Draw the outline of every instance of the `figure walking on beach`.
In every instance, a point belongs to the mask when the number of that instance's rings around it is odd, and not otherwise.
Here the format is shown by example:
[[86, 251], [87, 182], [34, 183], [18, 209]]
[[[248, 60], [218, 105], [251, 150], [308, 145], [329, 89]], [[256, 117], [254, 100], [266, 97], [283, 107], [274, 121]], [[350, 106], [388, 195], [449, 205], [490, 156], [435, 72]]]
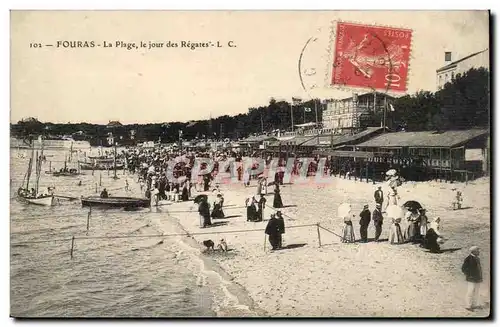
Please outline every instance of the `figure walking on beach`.
[[245, 201], [245, 205], [247, 209], [247, 221], [255, 221], [257, 215], [256, 202], [255, 196], [254, 196], [247, 198]]
[[278, 220], [278, 228], [279, 232], [278, 239], [278, 248], [282, 248], [283, 237], [282, 236], [285, 232], [285, 225], [283, 217], [281, 211], [277, 211], [276, 215]]
[[393, 218], [392, 220], [392, 224], [390, 228], [389, 234], [389, 238], [388, 239], [390, 244], [402, 244], [404, 243], [404, 239], [402, 231], [400, 224], [401, 222], [401, 218]]
[[[355, 236], [353, 228], [352, 219], [350, 216], [346, 216], [345, 218], [344, 216], [344, 224], [342, 232], [342, 237], [341, 239], [342, 243], [354, 243], [355, 241]], [[354, 215], [351, 216], [354, 217]]]
[[374, 192], [374, 196], [375, 202], [376, 204], [380, 204], [382, 209], [383, 206], [384, 196], [382, 189], [382, 186], [378, 186], [378, 189]]
[[265, 234], [267, 234], [269, 238], [269, 242], [272, 246], [272, 250], [276, 250], [277, 249], [279, 245], [278, 240], [278, 221], [275, 214], [271, 214], [271, 216], [270, 220], [269, 220], [265, 230]]
[[257, 219], [256, 221], [263, 221], [264, 212], [264, 208], [267, 200], [266, 199], [262, 193], [258, 202], [258, 206]]
[[383, 218], [381, 210], [381, 205], [376, 203], [376, 207], [372, 214], [372, 218], [374, 223], [375, 229], [375, 241], [378, 242], [381, 234], [382, 232]]
[[429, 228], [425, 237], [424, 246], [425, 248], [430, 250], [431, 253], [439, 253], [441, 252], [440, 245], [439, 243], [443, 241], [444, 238], [442, 236], [440, 230], [440, 224], [441, 220], [440, 217], [436, 217], [431, 223]]
[[363, 211], [360, 214], [360, 222], [359, 220], [360, 228], [360, 232], [361, 242], [366, 243], [368, 242], [368, 237], [367, 239], [368, 231], [368, 227], [371, 220], [371, 213], [368, 205], [364, 205]]
[[222, 195], [219, 193], [218, 193], [214, 202], [214, 207], [212, 211], [211, 217], [214, 218], [223, 218], [225, 217], [224, 213], [222, 209], [223, 201]]
[[466, 310], [472, 311], [477, 308], [478, 299], [479, 295], [479, 287], [481, 282], [483, 281], [482, 276], [482, 269], [479, 257], [480, 252], [479, 247], [473, 246], [469, 249], [470, 253], [465, 259], [462, 266], [461, 271], [465, 274], [468, 285], [466, 296]]
[[420, 231], [419, 227], [420, 221], [420, 216], [418, 212], [416, 211], [408, 211], [406, 218], [408, 222], [407, 233], [407, 238], [408, 242], [417, 243], [419, 236]]
[[199, 210], [200, 220], [200, 226], [201, 228], [205, 228], [208, 226], [212, 225], [210, 217], [210, 206], [206, 198], [203, 198], [199, 203], [198, 212]]
[[275, 184], [274, 192], [273, 207], [276, 208], [283, 208], [283, 204], [282, 199], [280, 193], [279, 184]]

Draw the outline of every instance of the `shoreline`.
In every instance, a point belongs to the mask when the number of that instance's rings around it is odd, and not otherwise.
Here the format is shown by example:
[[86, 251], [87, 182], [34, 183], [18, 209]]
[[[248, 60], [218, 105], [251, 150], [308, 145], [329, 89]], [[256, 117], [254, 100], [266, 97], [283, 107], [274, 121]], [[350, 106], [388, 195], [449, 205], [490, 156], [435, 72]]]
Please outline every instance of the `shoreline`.
[[[271, 211], [267, 206], [263, 223], [246, 222], [244, 209], [234, 208], [242, 205], [245, 197], [256, 193], [255, 181], [249, 186], [220, 184], [225, 198], [224, 210], [227, 218], [212, 220], [223, 224], [207, 229], [215, 235], [191, 236], [192, 243], [200, 249], [203, 239], [219, 240], [224, 237], [235, 256], [208, 256], [201, 253], [201, 257], [217, 264], [226, 278], [241, 286], [259, 309], [266, 308], [267, 316], [276, 317], [296, 316], [301, 317], [364, 317], [368, 316], [391, 317], [445, 317], [488, 316], [489, 308], [471, 313], [464, 310], [463, 301], [465, 286], [459, 267], [471, 244], [481, 243], [485, 278], [481, 290], [482, 298], [489, 304], [489, 233], [482, 236], [460, 229], [468, 224], [467, 218], [473, 213], [484, 227], [489, 226], [489, 196], [484, 200], [478, 193], [490, 194], [488, 180], [478, 180], [467, 185], [461, 183], [409, 182], [400, 187], [401, 202], [412, 199], [420, 201], [428, 209], [431, 219], [438, 215], [444, 217], [444, 233], [451, 238], [442, 248], [453, 250], [448, 253], [433, 255], [411, 244], [391, 245], [386, 242], [362, 244], [341, 244], [337, 236], [321, 231], [322, 247], [318, 248], [316, 228], [288, 228], [284, 237], [284, 244], [296, 247], [273, 252], [263, 251], [263, 232], [216, 234], [220, 231], [263, 229]], [[372, 200], [374, 188], [379, 185], [351, 180], [332, 178], [332, 183], [303, 188], [299, 185], [286, 185], [281, 189], [284, 204], [289, 206], [282, 209], [287, 226], [317, 223], [339, 234], [343, 223], [335, 217], [337, 204], [350, 200], [356, 212], [366, 201], [373, 210]], [[449, 211], [448, 197], [442, 194], [455, 188], [466, 190], [464, 206], [472, 205], [474, 210]], [[206, 232], [199, 229], [197, 212], [174, 216], [187, 233]], [[386, 239], [390, 224], [385, 217], [382, 238]], [[167, 207], [177, 210], [187, 206], [181, 202]], [[266, 196], [268, 205], [272, 205], [272, 193]], [[370, 225], [368, 238], [373, 238], [374, 230]], [[358, 282], [364, 285], [361, 292], [356, 292]], [[358, 226], [355, 221], [355, 235], [359, 238]], [[352, 276], [352, 281], [341, 278], [347, 274]], [[429, 300], [428, 294], [438, 293]], [[393, 305], [396, 300], [402, 307]], [[266, 240], [265, 247], [270, 248]]]

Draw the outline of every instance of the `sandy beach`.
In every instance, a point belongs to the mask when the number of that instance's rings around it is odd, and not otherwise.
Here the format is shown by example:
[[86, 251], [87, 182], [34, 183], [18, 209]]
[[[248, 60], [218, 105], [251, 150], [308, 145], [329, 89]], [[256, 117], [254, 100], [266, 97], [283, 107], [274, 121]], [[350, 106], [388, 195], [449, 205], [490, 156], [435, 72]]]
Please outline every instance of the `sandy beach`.
[[[215, 227], [200, 229], [197, 211], [192, 202], [176, 203], [160, 208], [165, 214], [178, 220], [184, 230], [190, 233], [214, 232], [208, 235], [193, 235], [193, 244], [203, 250], [202, 241], [210, 238], [216, 242], [222, 238], [226, 240], [231, 251], [227, 253], [204, 253], [206, 257], [215, 261], [227, 278], [239, 287], [245, 288], [252, 301], [259, 309], [259, 316], [334, 317], [464, 317], [469, 316], [484, 317], [489, 315], [490, 291], [490, 205], [489, 180], [485, 178], [468, 183], [408, 182], [399, 187], [400, 203], [410, 200], [419, 201], [427, 210], [429, 220], [439, 215], [442, 220], [442, 232], [448, 240], [442, 247], [444, 253], [432, 254], [414, 244], [391, 245], [387, 242], [376, 242], [347, 244], [341, 243], [339, 237], [322, 229], [320, 233], [322, 246], [319, 247], [317, 226], [291, 228], [295, 226], [318, 223], [337, 234], [341, 232], [342, 220], [337, 217], [337, 208], [341, 202], [351, 202], [355, 215], [359, 214], [364, 204], [370, 204], [370, 210], [374, 210], [373, 193], [377, 185], [369, 183], [332, 177], [328, 183], [316, 184], [312, 180], [305, 185], [291, 184], [282, 186], [286, 232], [284, 236], [284, 249], [272, 252], [263, 231], [251, 231], [264, 229], [273, 209], [266, 207], [264, 222], [247, 222], [244, 199], [256, 192], [256, 181], [246, 188], [241, 184], [220, 184], [225, 199], [224, 208], [226, 218], [213, 220]], [[464, 309], [466, 282], [460, 269], [471, 245], [480, 246], [484, 278], [480, 291], [480, 303], [484, 308], [471, 312]], [[462, 190], [464, 201], [462, 210], [452, 210], [452, 200], [455, 193], [454, 189]], [[381, 238], [387, 239], [390, 222], [386, 217]], [[267, 204], [272, 206], [272, 187], [268, 187]], [[356, 238], [359, 239], [359, 226], [357, 218], [354, 222]], [[373, 238], [374, 228], [371, 222], [368, 237]], [[242, 312], [237, 311], [225, 314], [237, 316]]]

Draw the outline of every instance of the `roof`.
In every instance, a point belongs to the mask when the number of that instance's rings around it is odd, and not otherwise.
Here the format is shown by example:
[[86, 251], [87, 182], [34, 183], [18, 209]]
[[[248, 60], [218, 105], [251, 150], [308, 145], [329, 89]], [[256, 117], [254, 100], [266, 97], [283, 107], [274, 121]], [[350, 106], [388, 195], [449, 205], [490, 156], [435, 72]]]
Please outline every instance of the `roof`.
[[[374, 94], [375, 93], [378, 95], [376, 96], [385, 97], [383, 96], [393, 99], [396, 97], [386, 94], [388, 93], [377, 92], [368, 92], [364, 93], [358, 94], [358, 98], [366, 96], [373, 96]], [[352, 96], [348, 97], [335, 100], [333, 101], [341, 101], [351, 99], [354, 97]]]
[[275, 136], [267, 135], [261, 135], [257, 136], [251, 136], [245, 139], [240, 141], [240, 143], [257, 143], [265, 141], [277, 139]]
[[[319, 139], [319, 145], [339, 146], [340, 145], [354, 142], [370, 135], [380, 131], [384, 128], [380, 127], [369, 127], [361, 132], [354, 134], [332, 135], [331, 134], [325, 135], [320, 135]], [[297, 141], [297, 145], [302, 146], [313, 146], [318, 144], [317, 136], [309, 136], [307, 141], [301, 144]]]
[[322, 149], [313, 151], [314, 156], [315, 155], [340, 157], [363, 158], [385, 157], [389, 157], [393, 154], [389, 153], [379, 153], [360, 151], [344, 151], [325, 149]]
[[318, 125], [314, 122], [310, 122], [308, 123], [301, 124], [297, 124], [294, 126], [299, 127], [310, 127]]
[[374, 133], [381, 131], [384, 128], [380, 127], [369, 127], [361, 132], [353, 135], [349, 134], [338, 135], [326, 134], [320, 134], [318, 143], [318, 135], [300, 135], [285, 137], [278, 138], [278, 141], [271, 143], [270, 146], [278, 146], [280, 142], [291, 142], [298, 146], [332, 146], [332, 139], [333, 141], [333, 146], [336, 146], [357, 141]]
[[113, 127], [124, 126], [118, 121], [111, 121], [106, 125], [109, 127]]
[[409, 132], [398, 132], [382, 134], [365, 142], [358, 144], [357, 147], [379, 147], [383, 148], [398, 147], [421, 147], [425, 148], [432, 147], [455, 147], [466, 143], [478, 137], [489, 134], [488, 129], [471, 129], [469, 130], [460, 130], [439, 132], [433, 131]]
[[457, 64], [461, 62], [471, 58], [477, 55], [489, 50], [488, 47], [487, 49], [474, 53], [460, 59], [450, 63], [436, 70], [436, 72], [440, 72], [448, 69], [456, 67]]

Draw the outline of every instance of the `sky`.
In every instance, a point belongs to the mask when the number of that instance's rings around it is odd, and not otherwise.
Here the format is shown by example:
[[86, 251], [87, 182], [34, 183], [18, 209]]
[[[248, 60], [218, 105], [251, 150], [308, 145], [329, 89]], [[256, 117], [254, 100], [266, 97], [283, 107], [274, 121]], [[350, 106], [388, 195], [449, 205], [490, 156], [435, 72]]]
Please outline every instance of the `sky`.
[[[413, 31], [407, 93], [411, 94], [419, 90], [436, 91], [436, 70], [444, 65], [444, 51], [451, 51], [453, 61], [489, 47], [489, 20], [487, 11], [198, 11], [184, 12], [174, 11], [11, 11], [11, 123], [27, 117], [34, 117], [44, 122], [76, 122], [107, 123], [111, 120], [118, 120], [125, 124], [197, 120], [248, 112], [248, 108], [266, 105], [271, 97], [290, 101], [292, 97], [344, 98], [352, 95], [353, 90], [341, 90], [324, 87], [324, 78], [330, 55], [330, 27], [333, 21], [339, 21], [407, 28]], [[177, 43], [179, 47], [147, 48], [130, 49], [114, 47], [117, 41]], [[56, 47], [58, 41], [92, 41], [102, 45], [105, 41], [113, 47], [75, 48]], [[316, 69], [316, 76], [305, 77], [306, 92], [302, 87], [299, 77], [298, 61], [302, 52], [302, 67]], [[219, 42], [223, 47], [195, 48], [180, 47], [181, 41], [194, 43]], [[305, 44], [312, 36], [317, 39], [303, 50]], [[316, 84], [317, 88], [309, 89], [311, 84]], [[230, 40], [235, 47], [227, 46]]]

